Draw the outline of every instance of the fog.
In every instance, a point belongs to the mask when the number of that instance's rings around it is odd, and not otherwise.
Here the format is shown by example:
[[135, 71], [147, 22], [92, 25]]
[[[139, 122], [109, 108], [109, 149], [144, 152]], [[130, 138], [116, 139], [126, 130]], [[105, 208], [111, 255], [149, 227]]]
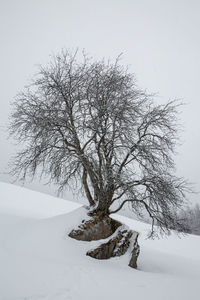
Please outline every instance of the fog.
[[[123, 52], [121, 63], [129, 66], [130, 70], [135, 73], [139, 87], [144, 88], [149, 92], [157, 93], [156, 102], [163, 103], [170, 99], [180, 99], [187, 104], [182, 107], [182, 112], [179, 117], [183, 130], [181, 134], [182, 145], [177, 148], [177, 155], [175, 159], [177, 166], [177, 174], [186, 178], [191, 182], [195, 183], [196, 190], [200, 190], [200, 161], [199, 157], [200, 149], [200, 105], [199, 96], [200, 78], [199, 74], [200, 66], [200, 2], [196, 0], [170, 0], [166, 1], [152, 0], [92, 0], [20, 0], [16, 1], [6, 0], [0, 0], [0, 36], [1, 40], [0, 55], [0, 80], [1, 84], [0, 101], [0, 181], [9, 181], [13, 179], [5, 173], [9, 170], [7, 164], [16, 149], [11, 140], [7, 140], [7, 126], [12, 102], [16, 94], [28, 83], [30, 79], [37, 71], [38, 64], [46, 64], [49, 60], [51, 54], [59, 52], [63, 48], [84, 49], [93, 57], [98, 59], [103, 57], [113, 59]], [[25, 186], [52, 194], [55, 194], [56, 186], [44, 186], [43, 182], [37, 180], [32, 183], [27, 183]], [[199, 195], [190, 195], [191, 200], [198, 201]], [[66, 198], [72, 198], [70, 191], [63, 195]]]

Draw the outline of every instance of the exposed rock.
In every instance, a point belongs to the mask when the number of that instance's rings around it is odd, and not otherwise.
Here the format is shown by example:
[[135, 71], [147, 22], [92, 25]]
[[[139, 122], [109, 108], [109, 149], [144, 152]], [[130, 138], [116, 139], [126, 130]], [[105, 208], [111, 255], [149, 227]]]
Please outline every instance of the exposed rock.
[[137, 259], [139, 255], [140, 251], [140, 247], [138, 243], [138, 235], [140, 235], [136, 232], [134, 232], [134, 236], [132, 236], [133, 246], [133, 248], [131, 258], [129, 262], [129, 266], [133, 268], [137, 268]]
[[133, 268], [137, 268], [137, 260], [139, 253], [139, 247], [137, 239], [139, 234], [137, 232], [130, 230], [128, 226], [123, 225], [119, 222], [107, 216], [102, 217], [98, 215], [94, 215], [88, 220], [83, 220], [77, 229], [72, 230], [69, 234], [70, 237], [78, 240], [87, 241], [92, 241], [96, 240], [107, 239], [104, 243], [100, 244], [97, 248], [90, 250], [85, 254], [96, 259], [110, 259], [108, 258], [124, 255], [127, 251], [129, 247], [131, 251], [131, 258], [129, 264], [129, 266]]
[[132, 230], [124, 229], [126, 230], [121, 229], [123, 230], [118, 230], [116, 235], [107, 242], [102, 244], [98, 247], [87, 252], [86, 256], [87, 255], [97, 259], [108, 259], [112, 257], [120, 256], [126, 253], [126, 252], [132, 243], [133, 247], [130, 263], [129, 261], [129, 266], [133, 268], [137, 268], [137, 260], [139, 253], [139, 246], [137, 242], [138, 234], [137, 232], [133, 232]]
[[115, 220], [110, 218], [109, 216], [103, 217], [103, 218], [97, 215], [95, 215], [88, 220], [84, 221], [83, 219], [82, 224], [79, 225], [77, 229], [72, 230], [69, 234], [70, 237], [78, 240], [87, 241], [97, 240], [104, 239], [110, 236], [115, 232], [118, 227], [122, 225], [121, 223]]
[[117, 233], [117, 235], [109, 240], [108, 242], [101, 244], [98, 248], [88, 251], [87, 254], [88, 255], [94, 258], [99, 259], [108, 259], [108, 258], [122, 255], [126, 252], [128, 248], [130, 243], [130, 239], [133, 233], [132, 231], [123, 230], [119, 230]]

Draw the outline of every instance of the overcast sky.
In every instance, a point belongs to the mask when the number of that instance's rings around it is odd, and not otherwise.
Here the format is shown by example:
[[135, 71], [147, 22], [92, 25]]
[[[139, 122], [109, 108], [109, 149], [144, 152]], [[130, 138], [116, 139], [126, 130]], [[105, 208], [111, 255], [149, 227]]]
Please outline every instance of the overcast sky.
[[[190, 181], [196, 183], [196, 189], [200, 191], [200, 102], [199, 98], [200, 80], [200, 0], [82, 0], [0, 0], [0, 101], [0, 181], [6, 181], [10, 178], [4, 174], [11, 153], [15, 151], [13, 146], [6, 138], [5, 130], [10, 109], [10, 104], [17, 92], [21, 90], [29, 81], [33, 74], [37, 72], [37, 65], [46, 63], [49, 59], [49, 55], [57, 52], [64, 48], [74, 49], [78, 47], [83, 48], [95, 58], [100, 58], [104, 57], [114, 59], [123, 52], [122, 64], [130, 66], [130, 70], [136, 74], [139, 86], [150, 92], [158, 92], [157, 102], [163, 103], [170, 99], [179, 98], [188, 104], [182, 108], [182, 114], [180, 118], [184, 130], [182, 137], [183, 145], [179, 147], [176, 159], [178, 175], [186, 177]], [[54, 188], [44, 187], [41, 182], [28, 185], [42, 191], [53, 193]], [[195, 200], [199, 199], [200, 195], [194, 195], [190, 197]]]

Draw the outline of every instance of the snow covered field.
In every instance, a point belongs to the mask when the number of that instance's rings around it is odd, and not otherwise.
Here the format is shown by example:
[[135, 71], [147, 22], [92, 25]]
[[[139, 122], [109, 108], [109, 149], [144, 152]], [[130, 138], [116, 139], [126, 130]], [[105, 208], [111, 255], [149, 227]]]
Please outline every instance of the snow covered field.
[[200, 300], [200, 237], [192, 235], [180, 238], [174, 234], [167, 238], [156, 240], [147, 240], [146, 235], [149, 225], [118, 215], [114, 217], [125, 223], [130, 227], [140, 232], [139, 243], [141, 247], [141, 251], [138, 262], [138, 270], [128, 268], [129, 254], [122, 257], [103, 261], [95, 260], [85, 255], [86, 251], [93, 246], [95, 242], [81, 242], [68, 238], [67, 234], [73, 226], [81, 221], [85, 212], [79, 204], [67, 201], [5, 183], [0, 183], [0, 300], [7, 300], [88, 300], [92, 299], [99, 300], [115, 299], [182, 300]]

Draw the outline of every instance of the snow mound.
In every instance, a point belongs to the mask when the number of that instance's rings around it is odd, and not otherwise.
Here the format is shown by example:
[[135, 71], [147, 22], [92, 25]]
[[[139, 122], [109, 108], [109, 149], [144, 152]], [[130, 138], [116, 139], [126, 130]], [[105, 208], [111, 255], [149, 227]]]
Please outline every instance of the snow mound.
[[[0, 184], [1, 190], [4, 185], [4, 195], [7, 188], [6, 196], [7, 206], [5, 204], [5, 198], [1, 197], [0, 204], [0, 300], [7, 300], [88, 300], [92, 299], [99, 300], [106, 299], [169, 300], [198, 300], [200, 293], [199, 281], [200, 277], [200, 237], [189, 235], [181, 239], [174, 234], [167, 238], [156, 240], [146, 240], [146, 234], [149, 225], [117, 215], [114, 217], [123, 222], [131, 228], [140, 232], [139, 243], [141, 247], [141, 253], [138, 260], [138, 270], [128, 267], [128, 254], [108, 260], [95, 260], [84, 254], [93, 247], [95, 242], [81, 242], [68, 237], [69, 231], [77, 225], [85, 216], [85, 209], [78, 204], [58, 199], [11, 185]], [[52, 210], [48, 210], [48, 203], [44, 204], [47, 199]], [[33, 202], [38, 200], [38, 206]], [[45, 213], [42, 218], [41, 210]], [[46, 215], [45, 206], [48, 212]], [[64, 214], [59, 214], [64, 210]], [[50, 217], [55, 212], [54, 216]]]
[[23, 187], [18, 186], [6, 183], [0, 182], [0, 212], [5, 214], [35, 218], [45, 218], [69, 212], [81, 206], [80, 204], [71, 201], [67, 201], [63, 199], [50, 196], [46, 194], [30, 190]]

